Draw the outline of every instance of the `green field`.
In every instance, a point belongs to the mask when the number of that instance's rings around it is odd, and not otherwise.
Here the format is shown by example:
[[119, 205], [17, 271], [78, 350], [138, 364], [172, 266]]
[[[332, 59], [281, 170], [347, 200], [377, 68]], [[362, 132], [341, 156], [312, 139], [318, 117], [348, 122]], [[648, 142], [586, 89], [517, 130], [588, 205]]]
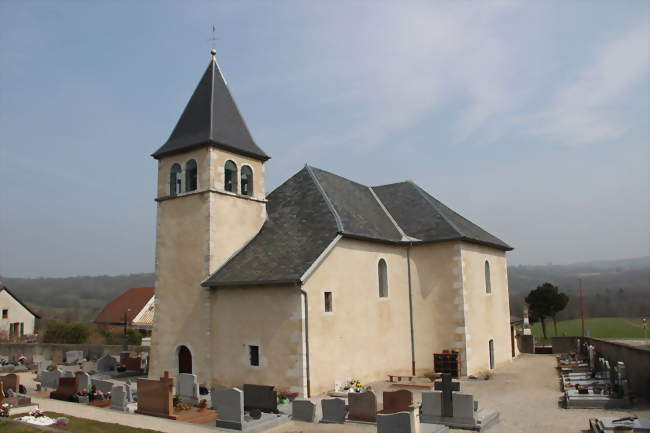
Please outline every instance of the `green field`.
[[[641, 326], [641, 322], [640, 318], [629, 318], [603, 317], [601, 318], [591, 318], [585, 319], [585, 329], [590, 331], [592, 337], [601, 338], [644, 338], [644, 330]], [[578, 336], [582, 335], [580, 318], [572, 320], [558, 321], [557, 325], [558, 331], [558, 336]], [[546, 325], [547, 335], [549, 338], [555, 335], [552, 319], [546, 319]], [[541, 323], [537, 322], [532, 325], [533, 333], [536, 337], [543, 337]], [[650, 328], [647, 335], [650, 337]]]

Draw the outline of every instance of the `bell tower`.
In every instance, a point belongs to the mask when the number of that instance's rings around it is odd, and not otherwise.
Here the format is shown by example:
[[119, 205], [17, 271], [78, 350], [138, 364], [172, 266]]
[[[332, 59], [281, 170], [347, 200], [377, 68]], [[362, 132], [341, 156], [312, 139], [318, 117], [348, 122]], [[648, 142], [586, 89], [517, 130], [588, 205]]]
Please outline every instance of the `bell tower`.
[[212, 378], [210, 341], [211, 335], [211, 296], [209, 290], [201, 287], [201, 283], [256, 234], [266, 219], [264, 164], [269, 158], [255, 143], [234, 101], [219, 67], [213, 48], [210, 62], [168, 140], [152, 155], [158, 162], [155, 282], [156, 310], [153, 327], [150, 372], [151, 377], [160, 377], [164, 370], [197, 374], [201, 383], [209, 384]]

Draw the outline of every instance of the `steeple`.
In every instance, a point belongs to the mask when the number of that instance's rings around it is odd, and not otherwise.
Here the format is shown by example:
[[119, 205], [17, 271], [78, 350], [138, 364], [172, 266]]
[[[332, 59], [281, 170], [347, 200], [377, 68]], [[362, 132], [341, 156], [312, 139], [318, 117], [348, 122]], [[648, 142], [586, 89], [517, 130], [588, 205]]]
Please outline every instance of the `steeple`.
[[164, 156], [188, 150], [201, 146], [213, 146], [265, 161], [270, 158], [254, 141], [239, 111], [216, 61], [216, 50], [213, 49], [210, 62], [200, 81], [175, 127], [166, 143], [151, 155], [157, 159]]

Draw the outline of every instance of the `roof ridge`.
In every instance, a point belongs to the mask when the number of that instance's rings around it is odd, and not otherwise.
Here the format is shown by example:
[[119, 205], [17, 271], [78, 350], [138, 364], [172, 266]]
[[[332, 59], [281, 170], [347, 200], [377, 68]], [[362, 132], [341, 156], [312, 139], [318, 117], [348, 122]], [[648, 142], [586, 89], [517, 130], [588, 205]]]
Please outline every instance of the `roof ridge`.
[[305, 163], [305, 168], [315, 183], [319, 191], [323, 197], [335, 219], [337, 226], [338, 233], [343, 233], [344, 231], [342, 221], [339, 215], [329, 197], [320, 183], [320, 182], [314, 173], [311, 166]]
[[380, 199], [374, 191], [372, 187], [367, 187], [381, 208], [385, 213], [389, 219], [401, 235], [403, 240], [407, 240], [413, 239], [406, 234], [393, 217]]
[[420, 195], [431, 205], [450, 226], [462, 237], [466, 237], [465, 233], [452, 221], [447, 217], [437, 204], [432, 202], [431, 200], [419, 186], [412, 181], [408, 179], [407, 183], [411, 184]]

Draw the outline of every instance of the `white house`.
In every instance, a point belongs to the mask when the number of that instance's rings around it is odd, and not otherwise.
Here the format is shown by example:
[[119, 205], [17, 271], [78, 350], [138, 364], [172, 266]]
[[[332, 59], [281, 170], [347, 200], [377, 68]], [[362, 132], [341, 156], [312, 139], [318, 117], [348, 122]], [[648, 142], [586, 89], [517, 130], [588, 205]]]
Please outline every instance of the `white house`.
[[34, 334], [35, 324], [35, 320], [40, 317], [19, 300], [6, 286], [0, 286], [0, 334], [5, 334], [9, 340], [15, 340], [25, 335], [30, 335]]

